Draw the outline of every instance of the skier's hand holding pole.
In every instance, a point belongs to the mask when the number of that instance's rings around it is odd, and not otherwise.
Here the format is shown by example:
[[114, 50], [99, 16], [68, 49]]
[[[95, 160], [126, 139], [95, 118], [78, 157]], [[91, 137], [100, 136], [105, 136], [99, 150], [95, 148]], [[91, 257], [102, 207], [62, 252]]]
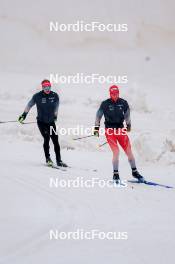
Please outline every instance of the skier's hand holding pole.
[[127, 124], [126, 128], [127, 130], [127, 132], [131, 132], [131, 124]]
[[28, 114], [24, 112], [23, 114], [19, 116], [18, 121], [22, 124], [25, 119], [27, 115]]
[[99, 126], [95, 126], [94, 128], [93, 135], [99, 137]]

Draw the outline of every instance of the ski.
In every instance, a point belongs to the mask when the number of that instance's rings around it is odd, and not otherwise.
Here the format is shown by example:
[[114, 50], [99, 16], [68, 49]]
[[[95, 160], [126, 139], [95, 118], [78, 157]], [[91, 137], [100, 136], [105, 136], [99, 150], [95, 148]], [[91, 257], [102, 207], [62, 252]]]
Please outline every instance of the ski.
[[95, 169], [89, 169], [76, 167], [72, 166], [62, 167], [55, 164], [49, 165], [46, 164], [47, 167], [49, 167], [57, 169], [64, 171], [66, 171], [70, 169], [83, 171], [96, 172], [98, 171]]
[[127, 187], [127, 184], [121, 181], [120, 180], [117, 184], [116, 181], [112, 180], [111, 183], [112, 184], [117, 187]]
[[57, 164], [48, 165], [46, 164], [47, 167], [57, 169], [63, 171], [67, 171], [66, 168], [55, 165]]
[[172, 186], [161, 184], [154, 182], [144, 180], [143, 182], [139, 182], [138, 180], [128, 180], [129, 184], [130, 183], [136, 184], [134, 183], [139, 184], [144, 184], [148, 185], [153, 186], [163, 187], [168, 189], [172, 189], [175, 187]]
[[91, 169], [79, 167], [73, 166], [69, 166], [66, 168], [71, 169], [83, 171], [86, 171], [89, 172], [87, 171], [92, 172], [96, 172], [99, 170], [95, 169]]

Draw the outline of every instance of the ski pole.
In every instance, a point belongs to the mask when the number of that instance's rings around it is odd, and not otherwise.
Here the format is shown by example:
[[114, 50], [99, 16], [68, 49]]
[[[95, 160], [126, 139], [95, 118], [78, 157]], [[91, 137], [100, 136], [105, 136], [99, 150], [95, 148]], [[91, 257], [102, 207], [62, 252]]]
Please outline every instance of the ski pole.
[[[107, 144], [108, 142], [107, 141], [102, 144], [98, 145], [99, 148]], [[114, 144], [116, 143], [112, 140], [109, 140]]]
[[102, 144], [98, 145], [99, 148], [107, 144], [109, 142], [105, 142]]
[[25, 123], [21, 123], [25, 125], [26, 124], [33, 124], [37, 122], [23, 122]]
[[[14, 123], [15, 122], [16, 123], [20, 121], [15, 120], [13, 121], [0, 121], [0, 124], [10, 123]], [[21, 124], [28, 124], [37, 123], [35, 122], [25, 122], [23, 123]]]
[[95, 135], [88, 135], [90, 136], [86, 136], [73, 139], [74, 140], [80, 140], [86, 138], [93, 137]]
[[0, 124], [6, 123], [19, 122], [16, 120], [12, 120], [14, 121], [0, 121]]
[[[107, 141], [102, 144], [98, 145], [99, 148], [107, 144], [108, 142]], [[116, 143], [112, 140], [109, 140], [114, 144]]]

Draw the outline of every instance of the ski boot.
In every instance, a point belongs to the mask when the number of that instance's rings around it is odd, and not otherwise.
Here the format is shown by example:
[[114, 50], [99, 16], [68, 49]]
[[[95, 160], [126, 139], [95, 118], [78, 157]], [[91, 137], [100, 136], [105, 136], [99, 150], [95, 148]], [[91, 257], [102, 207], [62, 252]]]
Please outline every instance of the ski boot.
[[52, 167], [53, 166], [53, 162], [50, 157], [46, 159], [46, 162], [47, 166]]
[[139, 181], [137, 182], [144, 183], [145, 180], [143, 176], [141, 176], [137, 170], [138, 169], [132, 169], [132, 176], [136, 179]]
[[114, 171], [113, 175], [113, 179], [114, 183], [119, 184], [120, 184], [120, 180], [119, 173], [118, 171]]
[[58, 161], [57, 162], [57, 166], [60, 167], [66, 167], [64, 168], [68, 167], [68, 165], [60, 160]]

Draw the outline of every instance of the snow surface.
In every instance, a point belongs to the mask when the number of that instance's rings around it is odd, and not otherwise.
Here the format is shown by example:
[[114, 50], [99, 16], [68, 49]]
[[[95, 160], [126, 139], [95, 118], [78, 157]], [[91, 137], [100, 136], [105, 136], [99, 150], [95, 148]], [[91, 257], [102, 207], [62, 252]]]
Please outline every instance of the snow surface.
[[[48, 77], [50, 73], [75, 74], [76, 72], [127, 75], [129, 83], [121, 86], [121, 96], [129, 101], [132, 111], [132, 131], [130, 135], [139, 170], [145, 175], [146, 179], [175, 187], [175, 109], [174, 102], [175, 92], [174, 88], [175, 78], [173, 70], [175, 65], [174, 53], [175, 39], [174, 27], [175, 23], [174, 12], [175, 2], [170, 0], [140, 1], [98, 1], [41, 1], [1, 0], [0, 19], [1, 49], [0, 72], [0, 121], [15, 120], [22, 113], [27, 102], [35, 92], [40, 90], [39, 84], [41, 79]], [[80, 141], [73, 141], [71, 136], [60, 136], [63, 160], [73, 167], [66, 172], [51, 169], [44, 166], [44, 160], [41, 137], [35, 124], [21, 125], [17, 123], [0, 124], [1, 198], [0, 235], [0, 264], [59, 263], [63, 264], [74, 263], [137, 263], [173, 263], [174, 257], [175, 209], [174, 204], [174, 189], [128, 184], [127, 188], [96, 188], [87, 189], [49, 188], [50, 177], [69, 180], [82, 176], [85, 180], [94, 177], [107, 180], [112, 178], [111, 153], [107, 145], [98, 150], [97, 144], [105, 142], [105, 138], [91, 138]], [[58, 123], [59, 127], [74, 127], [78, 124], [88, 127], [94, 124], [95, 114], [100, 102], [108, 96], [108, 85], [72, 85], [54, 84], [53, 89], [59, 93], [61, 100]], [[67, 23], [76, 22], [79, 18], [88, 22], [93, 21], [121, 23], [129, 23], [129, 32], [114, 35], [110, 33], [83, 34], [67, 33], [49, 33], [48, 24], [51, 19]], [[108, 241], [72, 241], [49, 240], [49, 230], [74, 231], [78, 228], [88, 230], [97, 228], [103, 231], [128, 231], [128, 240]], [[121, 150], [120, 163], [120, 176], [125, 180], [132, 178], [126, 157]], [[36, 109], [33, 107], [26, 121], [35, 121]]]

